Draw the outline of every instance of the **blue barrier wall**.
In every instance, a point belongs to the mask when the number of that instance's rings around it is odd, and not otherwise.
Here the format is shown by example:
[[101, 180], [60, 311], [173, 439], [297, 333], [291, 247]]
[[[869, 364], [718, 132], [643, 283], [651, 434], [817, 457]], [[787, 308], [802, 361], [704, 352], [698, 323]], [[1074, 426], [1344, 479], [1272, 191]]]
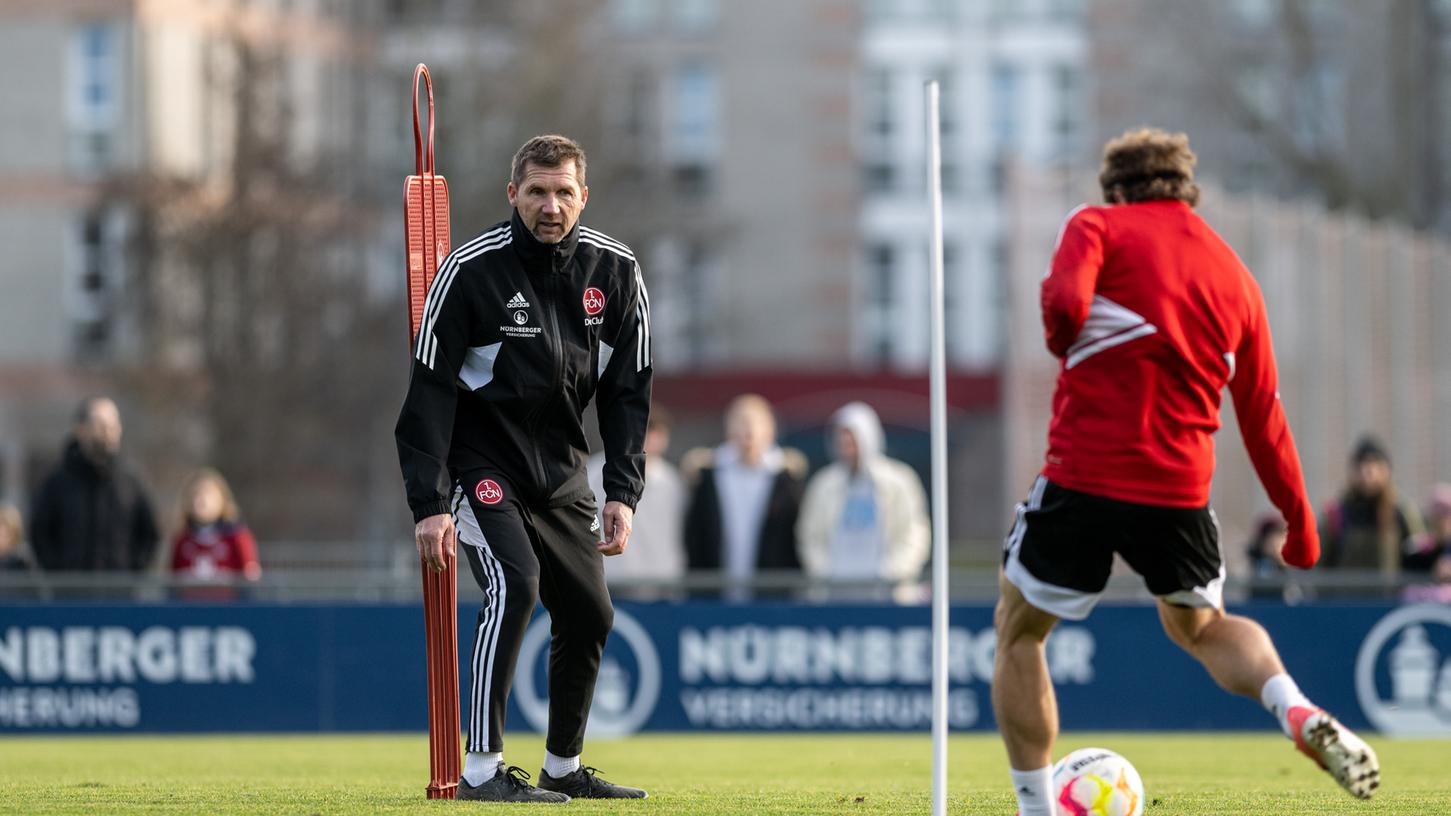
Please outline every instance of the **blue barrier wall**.
[[[416, 606], [126, 605], [0, 606], [0, 732], [75, 731], [356, 731], [421, 730], [426, 722], [421, 610]], [[927, 608], [862, 606], [726, 605], [695, 603], [680, 605], [619, 604], [618, 622], [605, 656], [590, 728], [596, 736], [641, 730], [920, 730], [930, 725], [930, 620]], [[1451, 607], [1346, 606], [1249, 607], [1275, 638], [1291, 671], [1311, 696], [1352, 725], [1399, 733], [1451, 733]], [[1062, 625], [1049, 642], [1048, 655], [1066, 729], [1252, 729], [1272, 726], [1257, 704], [1221, 693], [1199, 667], [1163, 638], [1152, 608], [1103, 606], [1086, 623]], [[993, 728], [988, 692], [994, 644], [988, 607], [957, 607], [952, 611], [950, 715], [954, 729]], [[511, 707], [511, 727], [543, 729], [548, 621], [541, 616], [526, 635]], [[460, 613], [461, 667], [466, 667], [474, 611]]]

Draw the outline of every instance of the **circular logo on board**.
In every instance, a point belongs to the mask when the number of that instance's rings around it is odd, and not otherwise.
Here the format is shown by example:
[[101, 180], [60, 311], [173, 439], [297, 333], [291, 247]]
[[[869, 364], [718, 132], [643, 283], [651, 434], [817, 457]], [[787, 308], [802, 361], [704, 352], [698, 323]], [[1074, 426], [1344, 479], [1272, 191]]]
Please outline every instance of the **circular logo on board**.
[[518, 325], [524, 325], [528, 320], [528, 315], [523, 310], [514, 312], [513, 316], [514, 322]]
[[[619, 737], [635, 733], [649, 720], [659, 700], [661, 688], [661, 663], [652, 638], [632, 616], [617, 608], [614, 614], [614, 626], [602, 657], [587, 728], [591, 736]], [[548, 701], [541, 691], [547, 671], [547, 656], [550, 637], [550, 616], [546, 612], [533, 621], [520, 645], [519, 666], [514, 685], [514, 697], [530, 726], [541, 733], [548, 729]]]
[[583, 298], [583, 305], [588, 315], [593, 316], [597, 315], [604, 311], [606, 303], [604, 293], [599, 289], [595, 287], [590, 287], [586, 289]]
[[500, 502], [504, 496], [503, 491], [499, 484], [493, 480], [486, 478], [477, 483], [474, 492], [475, 498], [481, 503], [485, 505], [494, 505]]
[[1382, 733], [1395, 736], [1451, 736], [1451, 607], [1436, 605], [1414, 605], [1396, 609], [1377, 622], [1366, 636], [1356, 660], [1355, 682], [1358, 701], [1369, 722]]

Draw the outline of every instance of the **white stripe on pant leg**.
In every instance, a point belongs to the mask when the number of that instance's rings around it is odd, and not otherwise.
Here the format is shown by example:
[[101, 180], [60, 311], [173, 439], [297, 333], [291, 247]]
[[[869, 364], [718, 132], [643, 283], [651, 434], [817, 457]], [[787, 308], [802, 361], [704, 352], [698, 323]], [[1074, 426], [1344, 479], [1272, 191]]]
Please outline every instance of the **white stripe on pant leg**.
[[[492, 689], [492, 673], [507, 602], [507, 585], [502, 564], [493, 554], [481, 529], [472, 505], [466, 502], [463, 506], [468, 512], [460, 515], [465, 528], [477, 542], [475, 546], [481, 558], [481, 563], [492, 587], [496, 590], [496, 597], [489, 603], [491, 624], [485, 634], [489, 646], [482, 648], [482, 641], [476, 645], [475, 660], [482, 656], [484, 663], [484, 672], [475, 671], [473, 679], [475, 695], [473, 717], [478, 718], [484, 735], [484, 743], [488, 741], [488, 712]], [[487, 750], [486, 746], [474, 750]]]
[[1036, 510], [1040, 508], [1043, 495], [1047, 482], [1046, 478], [1040, 475], [1033, 484], [1026, 502], [1018, 504], [1016, 510], [1016, 518], [1014, 526], [1008, 537], [1006, 550], [1011, 554], [1019, 546], [1026, 529], [1026, 513], [1031, 510]]
[[[482, 656], [486, 650], [489, 634], [496, 617], [495, 608], [496, 591], [492, 573], [485, 567], [484, 572], [484, 613], [477, 627], [473, 652], [471, 659], [470, 694], [470, 712], [467, 749], [471, 751], [487, 751], [487, 745], [481, 745], [479, 739], [479, 722], [480, 696], [479, 679], [483, 676]], [[482, 531], [477, 529], [476, 518], [471, 515], [466, 520], [459, 512], [458, 506], [462, 497], [462, 487], [456, 493], [455, 512], [458, 543], [479, 549], [474, 542], [482, 539]], [[473, 529], [466, 527], [466, 523], [473, 525]], [[482, 740], [487, 744], [487, 733]]]
[[476, 631], [474, 652], [471, 663], [471, 701], [468, 751], [485, 751], [487, 747], [481, 747], [478, 740], [479, 731], [478, 724], [478, 700], [477, 679], [480, 674], [480, 667], [479, 663], [483, 645], [487, 638], [487, 629], [491, 624], [493, 616], [491, 608], [486, 610], [485, 614]]
[[1032, 489], [1027, 503], [1020, 506], [1018, 519], [1010, 539], [1007, 559], [1004, 565], [1004, 576], [1019, 590], [1030, 605], [1061, 618], [1073, 620], [1081, 620], [1087, 617], [1102, 593], [1087, 593], [1046, 583], [1033, 576], [1020, 561], [1019, 552], [1026, 533], [1026, 513], [1040, 509], [1047, 484], [1046, 477], [1039, 476]]
[[473, 698], [470, 723], [470, 750], [484, 751], [489, 748], [489, 719], [488, 715], [492, 686], [492, 669], [505, 611], [507, 591], [502, 565], [491, 551], [471, 504], [465, 501], [462, 505], [468, 512], [459, 514], [460, 540], [477, 550], [488, 587], [486, 591], [486, 616], [480, 627], [472, 663], [471, 692]]
[[[496, 654], [507, 609], [507, 585], [502, 565], [486, 547], [484, 551], [488, 556], [495, 572], [497, 585], [499, 588], [498, 613], [495, 617], [494, 625], [487, 657], [487, 670], [484, 686], [487, 700], [492, 700], [493, 677], [492, 672], [496, 662]], [[485, 725], [489, 723], [486, 708], [485, 713]]]

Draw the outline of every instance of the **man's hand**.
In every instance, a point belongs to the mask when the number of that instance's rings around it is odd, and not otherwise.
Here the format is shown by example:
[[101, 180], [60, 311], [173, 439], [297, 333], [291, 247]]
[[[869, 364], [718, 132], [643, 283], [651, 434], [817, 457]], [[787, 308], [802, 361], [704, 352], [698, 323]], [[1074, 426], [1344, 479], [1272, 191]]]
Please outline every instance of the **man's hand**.
[[448, 560], [455, 556], [456, 536], [452, 515], [446, 513], [427, 517], [417, 523], [415, 529], [416, 544], [421, 559], [434, 571], [441, 572], [445, 570]]
[[633, 511], [628, 505], [617, 501], [608, 501], [603, 510], [603, 530], [607, 540], [596, 542], [597, 549], [605, 556], [620, 555], [625, 551], [632, 527]]
[[1286, 541], [1281, 550], [1282, 557], [1286, 563], [1297, 568], [1308, 569], [1318, 561], [1320, 554], [1320, 546], [1318, 530], [1311, 524], [1297, 530], [1293, 525], [1288, 531]]

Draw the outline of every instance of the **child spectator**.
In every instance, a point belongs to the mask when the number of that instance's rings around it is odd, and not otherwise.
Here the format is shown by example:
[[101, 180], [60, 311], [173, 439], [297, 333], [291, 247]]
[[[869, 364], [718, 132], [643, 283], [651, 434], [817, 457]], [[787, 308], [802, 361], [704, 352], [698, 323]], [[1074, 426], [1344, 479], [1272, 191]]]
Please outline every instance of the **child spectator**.
[[[197, 582], [222, 581], [239, 575], [250, 581], [260, 578], [261, 570], [252, 533], [241, 520], [237, 504], [225, 479], [216, 470], [204, 468], [189, 476], [181, 493], [178, 510], [179, 531], [173, 545], [172, 571], [176, 576], [190, 578]], [[231, 600], [238, 596], [228, 588], [208, 588], [201, 592], [184, 592], [184, 597], [195, 600]]]

